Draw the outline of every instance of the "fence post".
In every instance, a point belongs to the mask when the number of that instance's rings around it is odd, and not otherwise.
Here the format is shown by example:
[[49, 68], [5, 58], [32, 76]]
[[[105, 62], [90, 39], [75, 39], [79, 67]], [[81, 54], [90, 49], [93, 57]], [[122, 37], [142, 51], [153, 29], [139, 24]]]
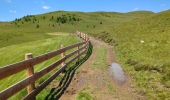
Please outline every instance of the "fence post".
[[85, 42], [87, 39], [87, 34], [85, 34]]
[[89, 38], [87, 34], [86, 35], [86, 51], [87, 51], [89, 44]]
[[81, 33], [81, 37], [83, 40], [84, 33]]
[[86, 43], [88, 40], [88, 35], [86, 33]]
[[82, 36], [81, 35], [80, 31], [79, 33], [78, 31], [78, 37]]
[[80, 39], [82, 35], [82, 32], [80, 32]]
[[[61, 53], [61, 58], [64, 58], [65, 56], [65, 52]], [[65, 65], [65, 61], [64, 60], [61, 64], [63, 67]], [[62, 49], [64, 47], [62, 43], [61, 46]]]
[[84, 40], [85, 42], [86, 35], [85, 33], [84, 36]]
[[83, 36], [83, 41], [84, 39], [85, 33], [84, 35], [84, 32], [82, 38]]
[[[27, 77], [29, 77], [33, 75], [34, 73], [34, 69], [32, 63], [31, 65], [30, 63], [29, 68], [27, 68]], [[30, 94], [35, 88], [35, 83], [33, 83], [27, 86], [27, 93]], [[28, 53], [26, 54], [25, 55], [25, 60], [28, 60], [33, 58], [33, 57], [32, 53]], [[35, 100], [35, 98], [33, 99]]]
[[[80, 55], [80, 51], [78, 51], [77, 56], [78, 54], [78, 60], [77, 58], [78, 62], [77, 60], [78, 64], [80, 59], [79, 53]], [[79, 50], [80, 48], [80, 46], [78, 46], [77, 49]]]

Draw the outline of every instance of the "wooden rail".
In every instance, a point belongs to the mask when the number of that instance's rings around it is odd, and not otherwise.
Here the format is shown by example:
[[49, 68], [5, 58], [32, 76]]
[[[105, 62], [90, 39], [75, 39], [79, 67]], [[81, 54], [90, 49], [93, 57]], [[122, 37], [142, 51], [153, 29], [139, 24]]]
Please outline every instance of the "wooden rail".
[[[0, 80], [1, 80], [14, 74], [16, 74], [20, 72], [20, 71], [27, 70], [27, 78], [26, 78], [15, 84], [0, 92], [0, 100], [5, 100], [12, 96], [23, 89], [27, 87], [27, 95], [22, 99], [26, 100], [30, 100], [34, 99], [35, 100], [37, 94], [38, 94], [53, 80], [61, 73], [63, 72], [68, 65], [77, 59], [79, 60], [79, 57], [84, 54], [85, 54], [88, 48], [89, 43], [89, 39], [87, 35], [81, 32], [76, 32], [76, 34], [80, 39], [81, 37], [82, 42], [78, 43], [65, 47], [61, 46], [61, 48], [55, 51], [50, 52], [45, 54], [43, 54], [34, 58], [33, 59], [33, 55], [30, 53], [26, 54], [25, 56], [25, 60], [22, 61], [17, 63], [8, 65], [1, 68], [0, 69]], [[48, 60], [54, 57], [59, 56], [57, 55], [61, 55], [61, 59], [55, 62], [50, 65], [39, 71], [34, 73], [34, 65], [36, 65], [43, 62]], [[36, 80], [40, 79], [40, 78], [48, 73], [58, 66], [61, 65], [63, 66], [56, 72], [52, 75], [46, 80], [42, 83], [40, 85], [36, 86], [35, 85]], [[74, 48], [78, 48], [78, 49], [66, 55], [65, 54], [66, 51]], [[67, 62], [65, 62], [66, 60], [74, 55], [77, 54], [72, 59]]]

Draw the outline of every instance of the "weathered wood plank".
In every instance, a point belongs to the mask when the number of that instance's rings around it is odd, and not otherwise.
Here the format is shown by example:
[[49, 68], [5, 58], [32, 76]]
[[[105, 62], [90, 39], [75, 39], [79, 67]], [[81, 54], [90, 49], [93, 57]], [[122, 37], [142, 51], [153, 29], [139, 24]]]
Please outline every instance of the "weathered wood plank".
[[2, 99], [3, 100], [8, 98], [15, 94], [30, 84], [34, 83], [35, 81], [43, 76], [54, 69], [55, 67], [59, 65], [68, 58], [74, 55], [75, 53], [76, 55], [78, 51], [79, 52], [84, 49], [86, 48], [86, 44], [85, 46], [78, 50], [73, 51], [72, 53], [68, 54], [63, 58], [56, 62], [41, 70], [42, 71], [37, 72], [33, 75], [29, 77], [28, 78], [23, 80], [12, 86], [8, 88], [1, 92], [0, 93], [0, 100]]
[[65, 47], [58, 50], [47, 53], [31, 59], [26, 60], [13, 64], [8, 65], [4, 67], [0, 68], [0, 80], [4, 78], [17, 73], [29, 67], [28, 65], [33, 64], [31, 65], [35, 65], [47, 60], [57, 55], [61, 54], [61, 53], [73, 48], [74, 48], [81, 45], [85, 44], [85, 42], [81, 42], [81, 43], [74, 44], [70, 46]]
[[[33, 75], [34, 73], [34, 69], [32, 65], [28, 65], [31, 67], [27, 68], [27, 76], [29, 77]], [[28, 94], [32, 92], [35, 88], [35, 83], [33, 83], [27, 86], [27, 92]], [[33, 57], [32, 53], [27, 53], [26, 55], [25, 53], [25, 58], [26, 60], [30, 59], [34, 58]]]
[[32, 97], [34, 97], [40, 93], [49, 83], [57, 77], [60, 73], [64, 71], [64, 70], [67, 66], [69, 64], [75, 60], [80, 56], [84, 54], [85, 52], [86, 54], [86, 50], [84, 50], [84, 51], [79, 54], [81, 55], [77, 55], [77, 56], [73, 58], [62, 67], [55, 73], [45, 81], [36, 88], [33, 92], [29, 94], [25, 97], [24, 96], [24, 100], [30, 100], [34, 98]]

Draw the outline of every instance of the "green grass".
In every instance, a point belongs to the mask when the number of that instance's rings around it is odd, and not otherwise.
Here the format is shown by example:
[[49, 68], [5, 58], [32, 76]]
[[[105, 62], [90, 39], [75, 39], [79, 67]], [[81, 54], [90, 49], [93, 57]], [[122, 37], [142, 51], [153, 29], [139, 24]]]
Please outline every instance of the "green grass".
[[[19, 44], [25, 42], [40, 40], [49, 38], [52, 37], [48, 35], [41, 32], [37, 32], [36, 29], [32, 29], [29, 27], [24, 26], [26, 27], [24, 28], [18, 28], [13, 25], [10, 25], [10, 23], [4, 23], [2, 24], [1, 22], [0, 27], [0, 48], [2, 47], [11, 46], [9, 45]], [[31, 30], [35, 32], [30, 32], [28, 31], [32, 31]]]
[[108, 70], [107, 67], [106, 57], [107, 55], [107, 49], [102, 47], [98, 47], [95, 52], [96, 52], [96, 59], [94, 59], [93, 63], [93, 67], [98, 69], [107, 70]]
[[117, 90], [113, 87], [112, 83], [108, 83], [107, 85], [109, 92], [113, 95], [115, 95], [116, 91]]
[[[51, 37], [50, 36], [43, 33], [56, 32], [74, 32], [77, 30], [96, 34], [94, 33], [100, 32], [103, 30], [113, 29], [112, 28], [112, 26], [115, 25], [122, 23], [120, 22], [125, 22], [129, 21], [133, 19], [139, 18], [139, 15], [141, 14], [127, 14], [128, 15], [124, 16], [126, 14], [119, 13], [113, 13], [109, 12], [107, 13], [99, 12], [89, 13], [75, 12], [71, 12], [57, 11], [59, 12], [54, 12], [38, 15], [36, 15], [24, 17], [19, 20], [14, 21], [10, 22], [4, 22], [0, 23], [0, 47], [9, 46], [7, 45], [17, 44], [30, 41], [38, 40], [43, 39]], [[67, 21], [64, 23], [58, 22], [57, 19], [61, 17], [64, 21], [67, 18]], [[77, 20], [76, 21], [70, 20], [69, 22], [69, 16], [73, 17]], [[66, 18], [64, 17], [63, 16], [63, 15], [66, 16]], [[37, 25], [39, 25], [39, 26], [37, 29]], [[77, 19], [80, 19], [78, 22]], [[102, 24], [99, 23], [103, 22], [102, 23]], [[52, 18], [53, 16], [53, 20]]]
[[[132, 78], [133, 82], [138, 90], [138, 92], [150, 99], [169, 99], [170, 91], [169, 93], [170, 81], [170, 50], [169, 52], [170, 44], [170, 11], [164, 11], [159, 13], [155, 13], [147, 11], [138, 11], [125, 13], [107, 12], [92, 12], [88, 13], [80, 12], [72, 12], [59, 11], [55, 12], [52, 12], [31, 17], [30, 16], [23, 18], [19, 21], [7, 22], [0, 23], [0, 48], [5, 47], [19, 45], [22, 47], [22, 43], [32, 42], [37, 40], [42, 40], [47, 39], [53, 37], [44, 33], [55, 32], [74, 32], [77, 30], [84, 32], [99, 38], [108, 43], [115, 46], [116, 56], [119, 61], [122, 65], [125, 70]], [[20, 55], [15, 56], [16, 60], [12, 59], [8, 60], [10, 63], [21, 59]], [[1, 59], [0, 65], [5, 65], [6, 59]], [[79, 22], [71, 19], [69, 22], [69, 16], [73, 17], [76, 19], [80, 19]], [[13, 52], [12, 48], [5, 51], [13, 53], [20, 51], [20, 50]], [[9, 54], [4, 51], [2, 54], [4, 56]], [[98, 59], [97, 64], [103, 61]], [[61, 17], [60, 21], [56, 20]], [[23, 46], [24, 49], [28, 46]], [[142, 40], [145, 43], [141, 43]], [[64, 15], [67, 17], [62, 17]], [[52, 21], [52, 16], [54, 17]], [[37, 24], [39, 26], [37, 29]], [[64, 20], [64, 23], [61, 22]]]
[[[30, 42], [18, 44], [19, 45], [14, 45], [1, 48], [0, 51], [1, 60], [0, 61], [0, 66], [2, 66], [13, 63], [23, 60], [24, 58], [25, 53], [33, 53], [34, 56], [38, 56], [38, 55], [46, 53], [53, 50], [59, 49], [61, 44], [67, 46], [71, 44], [76, 43], [79, 41], [76, 37], [70, 36], [58, 36], [51, 38], [47, 39]], [[2, 90], [15, 83], [19, 81], [20, 80], [24, 79], [26, 76], [26, 72], [24, 71], [9, 77], [5, 79], [0, 81], [1, 85], [0, 86], [0, 90]], [[38, 71], [42, 69], [53, 62], [57, 60], [60, 57], [55, 57], [47, 61], [42, 63], [36, 66], [35, 67], [35, 71]], [[20, 99], [27, 92], [24, 90], [21, 92], [13, 98], [11, 99]], [[39, 84], [49, 77], [52, 73], [49, 74], [37, 81], [37, 85]]]
[[[117, 54], [117, 58], [120, 62], [124, 68], [130, 75], [133, 79], [134, 84], [136, 84], [140, 94], [145, 96], [149, 99], [169, 99], [170, 91], [169, 93], [170, 71], [170, 62], [169, 64], [170, 58], [170, 54], [169, 50], [170, 46], [170, 38], [169, 34], [170, 30], [169, 25], [169, 19], [170, 11], [165, 11], [167, 12], [163, 12], [146, 17], [147, 18], [136, 19], [132, 21], [126, 22], [115, 27], [113, 27], [113, 29], [110, 33], [108, 30], [104, 30], [106, 31], [100, 33], [97, 37], [115, 46], [116, 54]], [[141, 41], [145, 41], [142, 44]]]
[[82, 90], [82, 91], [79, 92], [76, 97], [76, 100], [93, 100], [92, 96], [87, 92]]

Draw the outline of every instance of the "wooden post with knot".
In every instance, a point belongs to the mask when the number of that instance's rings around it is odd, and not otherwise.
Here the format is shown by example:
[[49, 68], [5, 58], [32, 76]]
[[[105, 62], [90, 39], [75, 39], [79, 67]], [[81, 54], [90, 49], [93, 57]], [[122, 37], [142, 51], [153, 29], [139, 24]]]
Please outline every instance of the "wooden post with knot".
[[[34, 73], [34, 69], [32, 64], [30, 63], [29, 67], [27, 69], [27, 77], [29, 77], [33, 75]], [[30, 94], [35, 88], [35, 83], [33, 83], [27, 86], [27, 93]], [[25, 55], [25, 60], [28, 60], [33, 58], [33, 57], [32, 53], [28, 53], [26, 54]], [[35, 100], [35, 96], [33, 99]]]

